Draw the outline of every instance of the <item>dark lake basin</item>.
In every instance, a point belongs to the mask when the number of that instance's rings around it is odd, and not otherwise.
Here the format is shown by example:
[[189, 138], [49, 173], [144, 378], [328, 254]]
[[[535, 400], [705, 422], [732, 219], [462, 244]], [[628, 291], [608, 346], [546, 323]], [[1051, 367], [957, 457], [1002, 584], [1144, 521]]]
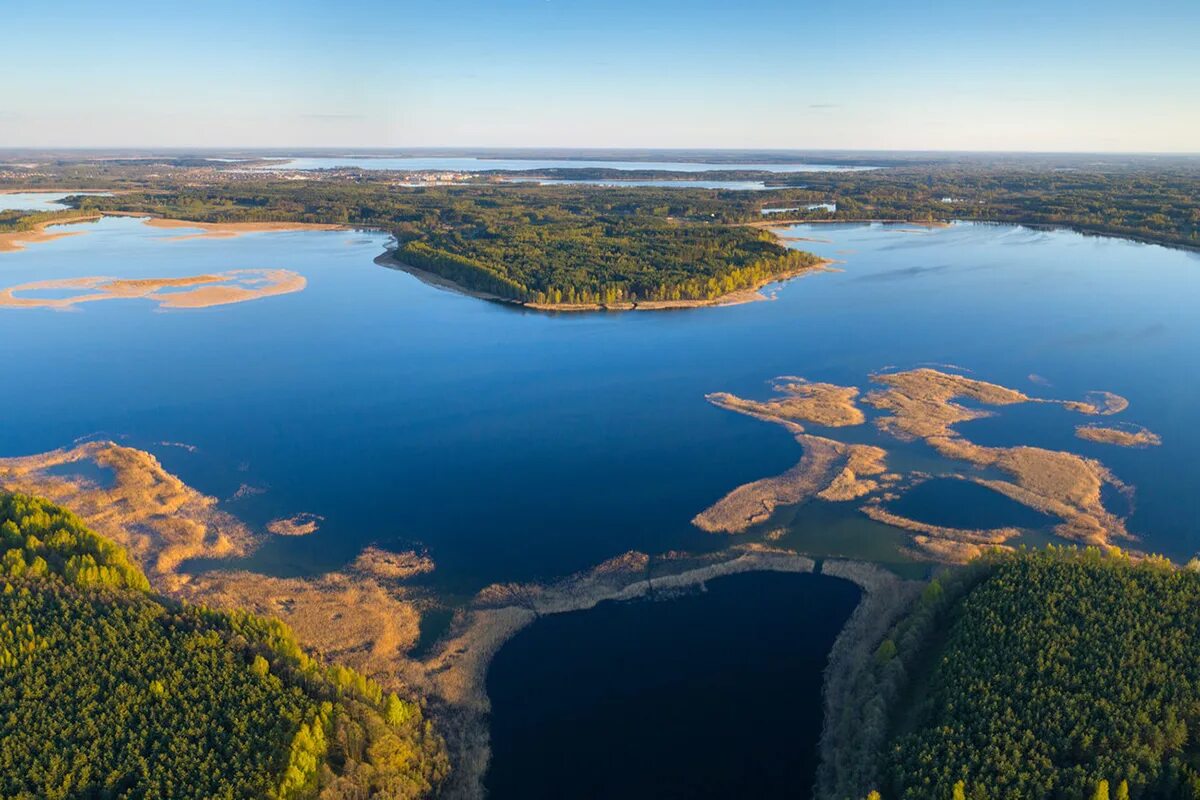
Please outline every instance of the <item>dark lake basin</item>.
[[814, 778], [822, 714], [820, 689], [829, 648], [860, 598], [860, 589], [845, 580], [813, 574], [751, 573], [718, 578], [699, 591], [662, 601], [605, 602], [591, 610], [544, 617], [516, 636], [495, 656], [487, 680], [492, 706], [492, 765], [486, 781], [492, 800], [547, 798], [790, 798], [806, 796]]

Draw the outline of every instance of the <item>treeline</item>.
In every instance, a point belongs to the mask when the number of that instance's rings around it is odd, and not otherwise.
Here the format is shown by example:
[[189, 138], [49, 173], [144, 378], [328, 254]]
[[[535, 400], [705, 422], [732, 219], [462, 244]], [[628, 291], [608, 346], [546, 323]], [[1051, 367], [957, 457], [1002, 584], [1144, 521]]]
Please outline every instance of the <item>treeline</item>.
[[1069, 169], [1043, 164], [1035, 167], [1016, 163], [980, 164], [962, 163], [850, 173], [822, 173], [803, 176], [806, 189], [823, 193], [823, 202], [837, 203], [837, 212], [799, 210], [790, 216], [796, 219], [833, 219], [837, 220], [892, 219], [918, 221], [976, 220], [1062, 227], [1084, 232], [1118, 236], [1175, 246], [1200, 247], [1200, 160], [1176, 160], [1157, 166], [1145, 164], [1135, 167], [1114, 164], [1103, 166], [1077, 159]]
[[[391, 222], [452, 223], [456, 207], [517, 205], [532, 210], [558, 207], [588, 214], [727, 223], [759, 221], [762, 207], [802, 207], [788, 216], [794, 219], [945, 221], [959, 219], [1057, 226], [1178, 246], [1200, 247], [1200, 158], [1180, 156], [1024, 155], [896, 155], [864, 159], [888, 168], [857, 172], [757, 173], [774, 187], [769, 191], [710, 190], [686, 187], [656, 187], [505, 184], [397, 189], [397, 173], [354, 171], [318, 174], [300, 184], [259, 173], [116, 161], [58, 161], [52, 166], [53, 174], [28, 179], [42, 188], [77, 186], [106, 190], [160, 193], [154, 204], [132, 195], [126, 199], [131, 211], [158, 205], [163, 213], [206, 221], [292, 220], [390, 226]], [[539, 172], [561, 178], [632, 177], [641, 173], [583, 169]], [[731, 162], [723, 178], [749, 178], [752, 174]], [[122, 199], [87, 198], [81, 202], [118, 208]], [[813, 203], [837, 203], [837, 212], [802, 208]], [[642, 176], [686, 178], [695, 174], [647, 172]]]
[[444, 746], [418, 706], [345, 667], [327, 666], [305, 654], [283, 623], [242, 612], [232, 613], [176, 603], [150, 592], [145, 577], [119, 547], [91, 532], [72, 514], [43, 500], [15, 494], [0, 494], [0, 761], [0, 797], [56, 800], [82, 797], [261, 798], [417, 798], [431, 795], [449, 771]]
[[[860, 172], [832, 172], [774, 176], [774, 180], [796, 182], [792, 187], [753, 191], [667, 187], [507, 184], [395, 187], [395, 176], [365, 173], [317, 175], [305, 182], [287, 181], [268, 175], [207, 172], [167, 171], [157, 178], [141, 177], [142, 189], [108, 197], [86, 196], [70, 199], [82, 210], [112, 209], [203, 221], [295, 221], [357, 225], [391, 232], [411, 264], [473, 289], [524, 303], [621, 303], [645, 300], [707, 300], [795, 269], [795, 258], [767, 232], [745, 229], [744, 223], [764, 221], [763, 208], [797, 208], [791, 212], [768, 215], [771, 220], [853, 221], [883, 219], [922, 222], [973, 220], [1065, 227], [1084, 232], [1116, 235], [1169, 245], [1200, 247], [1200, 166], [1185, 160], [1141, 161], [1135, 166], [1101, 166], [1075, 158], [1070, 168], [1002, 159], [974, 161], [965, 159]], [[106, 185], [123, 186], [117, 167], [106, 166]], [[809, 206], [834, 203], [835, 210]]]
[[0, 232], [20, 232], [34, 230], [43, 225], [59, 222], [65, 222], [93, 218], [99, 216], [98, 212], [87, 212], [72, 208], [67, 209], [37, 212], [31, 212], [27, 210], [6, 210], [0, 211]]
[[140, 211], [207, 222], [288, 220], [363, 225], [391, 232], [398, 241], [398, 259], [475, 290], [526, 303], [603, 303], [663, 300], [707, 300], [766, 281], [817, 262], [815, 257], [788, 250], [768, 232], [713, 222], [740, 219], [738, 208], [722, 207], [716, 194], [664, 190], [650, 195], [622, 188], [612, 191], [575, 187], [441, 187], [403, 190], [324, 181], [303, 186], [199, 188], [167, 192], [76, 198], [81, 207]]
[[1153, 557], [1139, 561], [1095, 550], [1054, 549], [991, 555], [930, 585], [917, 607], [880, 646], [858, 681], [861, 710], [848, 710], [870, 731], [856, 742], [861, 747], [823, 770], [818, 798], [861, 798], [874, 791], [885, 800], [893, 798], [1140, 798], [1199, 798], [1200, 662], [1200, 573]]

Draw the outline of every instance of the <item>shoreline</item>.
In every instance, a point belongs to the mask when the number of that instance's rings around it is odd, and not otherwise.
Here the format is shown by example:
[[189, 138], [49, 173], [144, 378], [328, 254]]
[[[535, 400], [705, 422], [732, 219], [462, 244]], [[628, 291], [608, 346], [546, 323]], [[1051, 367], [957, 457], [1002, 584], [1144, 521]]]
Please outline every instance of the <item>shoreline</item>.
[[42, 222], [27, 230], [0, 232], [0, 253], [24, 250], [27, 245], [52, 241], [58, 239], [82, 234], [87, 231], [69, 231], [53, 233], [47, 233], [46, 229], [51, 227], [72, 224], [100, 219], [103, 215], [99, 213], [81, 213], [80, 217], [67, 217], [49, 220]]
[[[102, 195], [114, 195], [120, 193], [122, 190], [92, 189], [70, 188], [0, 188], [0, 195], [23, 194], [60, 194], [67, 196], [74, 194]], [[132, 190], [123, 190], [127, 192]]]
[[279, 222], [239, 222], [209, 223], [161, 217], [143, 212], [105, 211], [81, 211], [79, 217], [66, 217], [44, 221], [27, 230], [0, 232], [0, 253], [20, 251], [28, 245], [52, 241], [56, 239], [83, 234], [88, 231], [71, 231], [47, 233], [45, 228], [97, 220], [107, 217], [128, 217], [142, 219], [147, 226], [169, 230], [194, 230], [198, 232], [161, 237], [169, 241], [179, 241], [203, 238], [233, 238], [244, 234], [266, 232], [311, 231], [344, 231], [357, 229], [352, 226], [328, 223]]
[[[494, 657], [510, 639], [543, 616], [587, 610], [607, 601], [625, 601], [684, 591], [721, 577], [752, 572], [779, 572], [821, 575], [852, 581], [864, 594], [831, 649], [821, 694], [835, 668], [845, 671], [859, 650], [839, 643], [863, 638], [862, 631], [887, 630], [876, 621], [882, 611], [896, 605], [896, 600], [922, 583], [904, 580], [871, 563], [837, 559], [819, 560], [791, 551], [739, 545], [713, 555], [721, 560], [658, 576], [651, 575], [647, 556], [632, 553], [551, 584], [496, 587], [502, 596], [492, 603], [487, 589], [470, 606], [464, 618], [442, 640], [437, 650], [423, 664], [429, 685], [425, 689], [426, 697], [435, 701], [430, 709], [447, 741], [455, 767], [443, 796], [471, 800], [486, 796], [483, 783], [491, 757], [487, 672]], [[842, 654], [837, 665], [833, 660], [835, 652]]]
[[650, 311], [731, 306], [774, 299], [760, 291], [765, 287], [775, 283], [781, 283], [816, 272], [833, 271], [834, 260], [824, 258], [815, 264], [765, 279], [750, 287], [706, 300], [647, 301], [606, 304], [550, 304], [521, 301], [471, 289], [444, 277], [401, 261], [394, 256], [394, 250], [390, 249], [373, 259], [375, 264], [410, 274], [430, 286], [465, 296], [541, 312], [598, 312], [621, 311]]
[[347, 230], [342, 224], [267, 221], [259, 222], [220, 222], [216, 223], [202, 222], [155, 216], [150, 214], [122, 212], [103, 212], [110, 216], [132, 216], [145, 218], [143, 223], [149, 227], [171, 230], [194, 229], [201, 232], [167, 237], [173, 241], [201, 238], [231, 238], [249, 233], [266, 232], [311, 231], [324, 231]]
[[774, 229], [803, 224], [902, 224], [932, 228], [944, 228], [949, 227], [957, 220], [945, 221], [916, 221], [905, 219], [879, 218], [857, 219], [821, 219], [786, 218], [782, 219], [769, 219], [740, 223], [730, 223], [761, 229]]

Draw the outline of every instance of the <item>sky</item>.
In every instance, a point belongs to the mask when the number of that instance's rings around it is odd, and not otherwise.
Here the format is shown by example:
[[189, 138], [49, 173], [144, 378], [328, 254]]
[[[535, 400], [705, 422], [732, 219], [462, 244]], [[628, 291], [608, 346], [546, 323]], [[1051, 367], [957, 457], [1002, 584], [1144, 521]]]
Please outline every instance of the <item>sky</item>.
[[628, 147], [1165, 152], [1200, 152], [1200, 0], [1004, 0], [812, 2], [801, 0], [355, 0], [99, 2], [0, 0], [5, 32], [0, 50], [0, 147]]

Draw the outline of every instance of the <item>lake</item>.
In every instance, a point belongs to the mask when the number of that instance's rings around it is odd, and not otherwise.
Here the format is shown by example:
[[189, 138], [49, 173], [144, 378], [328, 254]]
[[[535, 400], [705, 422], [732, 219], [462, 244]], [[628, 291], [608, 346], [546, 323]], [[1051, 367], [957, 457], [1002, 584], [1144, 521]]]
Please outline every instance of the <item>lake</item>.
[[66, 209], [68, 206], [60, 202], [63, 198], [74, 195], [106, 196], [110, 193], [103, 192], [58, 192], [22, 192], [0, 193], [0, 211], [10, 210], [50, 211]]
[[518, 183], [536, 183], [540, 185], [591, 185], [607, 187], [649, 186], [663, 188], [692, 188], [759, 191], [775, 187], [769, 187], [762, 181], [683, 179], [635, 180], [596, 179], [592, 180], [574, 179], [509, 178], [507, 182]]
[[[785, 430], [707, 404], [709, 391], [766, 399], [769, 379], [783, 373], [868, 388], [867, 375], [890, 365], [958, 364], [980, 377], [1042, 396], [1076, 398], [1093, 389], [1111, 389], [1132, 401], [1120, 419], [1145, 425], [1163, 437], [1161, 448], [1125, 449], [1074, 438], [1077, 417], [1056, 406], [1015, 406], [962, 428], [984, 445], [1040, 444], [1099, 458], [1137, 491], [1129, 526], [1145, 547], [1185, 560], [1200, 546], [1197, 459], [1200, 431], [1193, 423], [1200, 330], [1189, 299], [1200, 293], [1200, 255], [1124, 241], [982, 223], [928, 229], [876, 224], [792, 226], [793, 244], [839, 260], [840, 270], [787, 282], [772, 302], [658, 313], [545, 314], [465, 298], [371, 263], [388, 240], [380, 234], [345, 232], [260, 233], [232, 239], [180, 239], [132, 219], [108, 218], [68, 228], [87, 232], [0, 255], [0, 286], [82, 276], [177, 277], [240, 269], [291, 269], [308, 279], [303, 291], [217, 308], [163, 311], [146, 299], [94, 303], [70, 312], [0, 308], [0, 352], [12, 375], [37, 376], [25, 389], [4, 393], [0, 454], [44, 452], [97, 433], [155, 452], [166, 467], [253, 525], [307, 511], [326, 518], [312, 537], [275, 537], [245, 565], [279, 575], [311, 574], [341, 567], [372, 541], [391, 549], [427, 548], [438, 567], [427, 580], [458, 597], [495, 581], [549, 579], [585, 568], [625, 551], [718, 550], [731, 540], [694, 529], [689, 519], [735, 486], [789, 469], [801, 453]], [[862, 517], [852, 504], [813, 502], [794, 511], [788, 542], [821, 555], [863, 555], [903, 564], [896, 531]], [[933, 466], [926, 447], [888, 445], [901, 467]]]
[[[1200, 296], [1200, 255], [1132, 242], [1010, 226], [961, 223], [942, 228], [876, 224], [811, 224], [788, 227], [791, 244], [836, 260], [838, 268], [773, 287], [774, 301], [672, 312], [545, 314], [448, 293], [372, 262], [389, 241], [385, 235], [356, 232], [257, 233], [229, 239], [178, 238], [189, 231], [151, 228], [129, 217], [64, 227], [82, 233], [0, 255], [0, 289], [33, 281], [84, 277], [177, 278], [240, 270], [290, 270], [306, 279], [298, 290], [233, 305], [165, 311], [145, 298], [95, 302], [66, 311], [0, 308], [0, 353], [11, 382], [1, 401], [0, 455], [37, 454], [97, 435], [151, 451], [174, 473], [253, 526], [307, 512], [324, 518], [311, 536], [276, 536], [238, 566], [276, 575], [311, 575], [343, 567], [370, 543], [392, 550], [427, 550], [437, 568], [420, 579], [442, 607], [428, 617], [444, 627], [451, 609], [491, 582], [552, 580], [626, 552], [709, 551], [764, 538], [820, 556], [869, 558], [904, 574], [925, 574], [906, 552], [907, 534], [864, 517], [854, 503], [808, 502], [739, 537], [702, 533], [689, 520], [734, 487], [791, 468], [801, 451], [786, 430], [706, 403], [710, 391], [765, 400], [772, 376], [790, 375], [869, 388], [869, 374], [890, 367], [949, 364], [1040, 397], [1075, 398], [1101, 388], [1131, 400], [1120, 420], [1145, 425], [1163, 438], [1159, 448], [1127, 449], [1075, 438], [1079, 417], [1054, 404], [1017, 405], [960, 427], [980, 445], [1036, 444], [1098, 458], [1136, 491], [1128, 524], [1140, 547], [1186, 561], [1199, 547], [1200, 428], [1194, 424], [1200, 329], [1191, 299]], [[778, 699], [797, 716], [797, 759], [805, 758], [815, 728], [816, 666], [853, 601], [833, 579], [754, 575], [712, 581], [709, 593], [670, 603], [615, 606], [540, 621], [501, 651], [493, 673], [499, 726], [493, 784], [499, 790], [569, 722], [560, 710], [594, 690], [569, 677], [611, 663], [578, 646], [592, 635], [643, 654], [641, 679], [607, 708], [592, 704], [575, 719], [610, 731], [629, 703], [643, 703], [648, 715], [626, 741], [648, 747], [668, 735], [666, 711], [684, 720], [697, 686], [720, 686], [721, 697], [736, 703], [770, 665], [736, 661], [759, 630], [762, 650], [797, 671]], [[895, 508], [930, 524], [1028, 526], [1032, 542], [1051, 540], [1048, 521], [974, 484], [942, 479], [916, 486]], [[546, 691], [531, 709], [545, 726], [523, 733], [511, 711], [524, 688], [505, 671], [537, 668]], [[889, 467], [944, 475], [948, 468], [924, 444], [889, 442]], [[688, 659], [694, 669], [673, 683], [655, 666], [719, 641], [728, 643], [718, 662]], [[673, 766], [645, 755], [635, 762], [651, 784]], [[840, 429], [848, 441], [878, 441], [872, 426]], [[575, 761], [555, 764], [601, 779]], [[791, 646], [767, 632], [793, 631]]]
[[494, 170], [515, 171], [542, 169], [600, 169], [685, 172], [725, 171], [740, 170], [785, 173], [875, 170], [872, 166], [849, 166], [826, 164], [786, 163], [721, 163], [682, 161], [642, 161], [563, 159], [539, 159], [452, 157], [374, 157], [346, 156], [342, 157], [310, 157], [292, 158], [280, 163], [258, 168], [265, 169], [306, 170], [342, 168], [377, 170], [439, 171], [477, 172]]
[[669, 799], [786, 798], [802, 797], [815, 778], [816, 748], [822, 721], [820, 689], [828, 650], [860, 598], [859, 588], [849, 582], [821, 575], [768, 573], [735, 575], [708, 582], [706, 590], [666, 601], [607, 602], [592, 610], [545, 617], [515, 637], [495, 657], [487, 680], [492, 706], [493, 765], [486, 782], [491, 800], [552, 800], [565, 797]]

